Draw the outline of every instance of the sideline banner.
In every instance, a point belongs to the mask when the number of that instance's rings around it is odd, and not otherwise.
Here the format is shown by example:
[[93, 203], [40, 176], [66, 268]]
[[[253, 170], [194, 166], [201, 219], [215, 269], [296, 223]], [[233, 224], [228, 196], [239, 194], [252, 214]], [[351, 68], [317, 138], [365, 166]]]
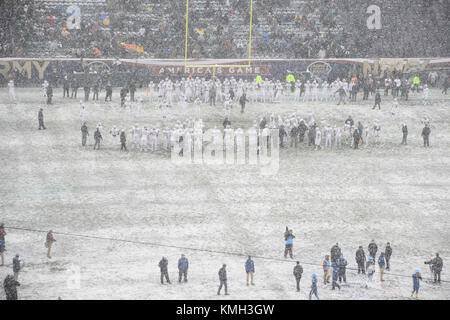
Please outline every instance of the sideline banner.
[[[189, 61], [189, 65], [198, 65], [203, 67], [185, 67], [183, 59], [91, 59], [65, 58], [0, 58], [0, 83], [4, 86], [14, 73], [18, 85], [40, 85], [44, 79], [54, 78], [62, 79], [65, 74], [94, 73], [98, 72], [94, 66], [103, 65], [108, 73], [112, 75], [114, 85], [122, 85], [124, 81], [132, 78], [143, 82], [171, 76], [185, 77], [192, 76], [228, 76], [254, 78], [258, 75], [269, 78], [284, 79], [288, 70], [297, 75], [308, 73], [315, 76], [333, 79], [347, 76], [349, 71], [361, 72], [365, 77], [370, 74], [383, 77], [386, 72], [399, 71], [406, 73], [417, 72], [422, 72], [433, 69], [450, 67], [450, 58], [405, 58], [393, 59], [389, 58], [371, 59], [270, 59], [252, 60], [251, 66], [247, 66], [248, 60], [230, 59], [219, 60], [209, 59]], [[243, 67], [235, 67], [240, 64]], [[219, 68], [214, 65], [221, 65]]]

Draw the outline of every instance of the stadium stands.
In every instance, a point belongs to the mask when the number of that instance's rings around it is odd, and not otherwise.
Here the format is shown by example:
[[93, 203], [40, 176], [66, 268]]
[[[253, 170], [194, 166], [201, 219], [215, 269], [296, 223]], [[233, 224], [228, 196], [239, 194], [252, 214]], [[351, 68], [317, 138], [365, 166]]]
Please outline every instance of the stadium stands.
[[[252, 58], [326, 58], [405, 57], [431, 57], [448, 56], [450, 25], [446, 15], [450, 8], [449, 2], [445, 0], [422, 0], [418, 1], [386, 0], [253, 0]], [[65, 56], [71, 57], [184, 58], [186, 1], [182, 0], [27, 0], [5, 0], [1, 4], [0, 56], [46, 57]], [[248, 50], [250, 15], [250, 0], [189, 0], [188, 58], [248, 58]], [[381, 30], [367, 30], [366, 21], [369, 15], [365, 12], [370, 4], [378, 5], [381, 9], [382, 25]], [[81, 16], [81, 29], [69, 29], [66, 24], [68, 17], [75, 12], [66, 10], [72, 6], [80, 8]]]

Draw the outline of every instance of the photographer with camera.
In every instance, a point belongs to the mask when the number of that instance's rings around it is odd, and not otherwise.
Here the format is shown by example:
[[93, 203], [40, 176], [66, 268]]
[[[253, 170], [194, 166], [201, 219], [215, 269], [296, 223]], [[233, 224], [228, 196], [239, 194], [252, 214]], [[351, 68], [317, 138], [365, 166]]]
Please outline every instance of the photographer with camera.
[[443, 261], [442, 258], [440, 258], [438, 253], [436, 253], [436, 257], [428, 261], [423, 262], [426, 264], [430, 264], [431, 271], [433, 272], [434, 276], [434, 283], [438, 282], [440, 285], [441, 280], [440, 278], [440, 274], [442, 270], [443, 265]]

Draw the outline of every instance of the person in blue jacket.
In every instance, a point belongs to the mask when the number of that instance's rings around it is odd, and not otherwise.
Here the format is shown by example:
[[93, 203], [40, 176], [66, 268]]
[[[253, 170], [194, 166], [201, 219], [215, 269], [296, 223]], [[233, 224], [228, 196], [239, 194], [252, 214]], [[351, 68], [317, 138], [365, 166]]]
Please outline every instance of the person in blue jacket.
[[368, 260], [366, 263], [366, 268], [368, 275], [368, 281], [371, 282], [374, 274], [375, 272], [375, 262], [372, 256], [370, 256], [369, 255]]
[[420, 280], [422, 280], [422, 278], [419, 270], [417, 269], [413, 275], [412, 274], [413, 282], [413, 290], [411, 294], [411, 297], [413, 297], [414, 293], [416, 294], [416, 298], [418, 298], [418, 294], [420, 286]]
[[343, 280], [345, 284], [346, 282], [346, 271], [347, 261], [343, 256], [343, 254], [341, 254], [339, 258], [336, 261], [336, 262], [339, 267], [339, 274], [338, 279], [340, 284], [342, 281]]
[[338, 287], [339, 291], [341, 288], [337, 281], [338, 281], [339, 271], [339, 266], [336, 262], [336, 261], [332, 263], [332, 290], [335, 290], [335, 287]]
[[254, 273], [255, 271], [254, 262], [251, 258], [251, 256], [248, 256], [248, 258], [245, 264], [246, 276], [246, 281], [247, 287], [249, 284], [249, 277], [251, 280], [251, 285], [254, 285], [253, 278]]
[[383, 276], [385, 268], [386, 263], [385, 260], [384, 252], [381, 252], [379, 257], [378, 262], [380, 274], [380, 281], [384, 281]]
[[180, 259], [178, 260], [179, 278], [179, 282], [181, 282], [183, 277], [184, 277], [184, 282], [187, 282], [187, 273], [189, 265], [188, 259], [186, 258], [184, 254], [182, 254]]
[[319, 299], [317, 285], [317, 276], [314, 272], [312, 275], [312, 282], [311, 289], [309, 295], [309, 301], [310, 299], [311, 301], [313, 293], [316, 297], [318, 301]]

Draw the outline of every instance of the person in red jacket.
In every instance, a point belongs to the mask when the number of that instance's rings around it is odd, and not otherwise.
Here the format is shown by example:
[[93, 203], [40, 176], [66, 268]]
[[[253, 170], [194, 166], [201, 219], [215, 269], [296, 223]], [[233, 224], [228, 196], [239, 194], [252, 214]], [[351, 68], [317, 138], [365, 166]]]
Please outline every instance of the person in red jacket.
[[47, 257], [50, 258], [51, 258], [51, 254], [50, 256], [52, 244], [57, 241], [53, 238], [52, 230], [50, 230], [47, 234], [46, 239], [45, 246], [48, 250]]
[[5, 250], [5, 237], [6, 233], [4, 229], [4, 225], [2, 224], [0, 224], [0, 250], [1, 264], [0, 266], [4, 266], [4, 257], [3, 253]]

